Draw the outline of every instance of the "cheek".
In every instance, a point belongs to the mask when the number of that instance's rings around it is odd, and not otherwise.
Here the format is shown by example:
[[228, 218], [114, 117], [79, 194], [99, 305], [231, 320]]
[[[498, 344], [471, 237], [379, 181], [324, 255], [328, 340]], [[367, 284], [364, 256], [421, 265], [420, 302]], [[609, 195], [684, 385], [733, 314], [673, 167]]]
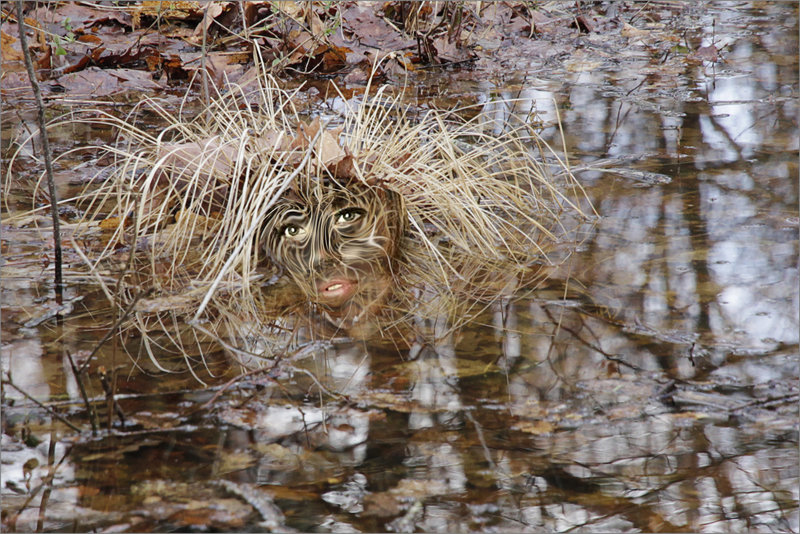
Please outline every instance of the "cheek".
[[397, 247], [396, 242], [397, 238], [383, 220], [375, 220], [371, 225], [363, 227], [349, 235], [344, 233], [340, 235], [340, 243], [338, 247], [339, 255], [344, 263], [365, 262], [380, 260], [385, 260], [392, 256]]
[[264, 238], [263, 245], [266, 255], [272, 262], [290, 271], [298, 271], [298, 265], [302, 264], [303, 248], [298, 246], [294, 243], [288, 242], [278, 234], [276, 228], [268, 228], [268, 232]]
[[379, 258], [383, 258], [387, 256], [387, 250], [386, 246], [388, 240], [384, 237], [374, 236], [369, 238], [345, 240], [339, 248], [341, 258], [344, 263], [353, 263], [361, 261], [370, 261]]

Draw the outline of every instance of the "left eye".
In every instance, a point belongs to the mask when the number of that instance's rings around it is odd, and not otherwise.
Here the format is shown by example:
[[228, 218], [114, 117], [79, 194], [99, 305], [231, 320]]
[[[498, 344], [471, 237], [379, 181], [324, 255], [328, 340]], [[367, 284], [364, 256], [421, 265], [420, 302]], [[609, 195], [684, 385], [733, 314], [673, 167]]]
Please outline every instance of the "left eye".
[[350, 223], [355, 221], [362, 216], [362, 210], [358, 209], [349, 208], [344, 210], [339, 211], [336, 215], [336, 223], [339, 224], [346, 223]]

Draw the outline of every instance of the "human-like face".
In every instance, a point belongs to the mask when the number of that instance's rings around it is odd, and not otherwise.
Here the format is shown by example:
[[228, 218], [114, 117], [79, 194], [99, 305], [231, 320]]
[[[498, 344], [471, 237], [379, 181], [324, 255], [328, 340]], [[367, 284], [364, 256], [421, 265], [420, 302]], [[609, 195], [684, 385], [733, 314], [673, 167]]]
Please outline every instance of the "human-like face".
[[328, 309], [336, 310], [357, 299], [362, 306], [382, 292], [391, 276], [393, 265], [404, 231], [405, 215], [400, 195], [391, 191], [358, 183], [342, 184], [331, 183], [323, 185], [315, 185], [312, 191], [295, 191], [279, 201], [268, 213], [265, 226], [265, 248], [270, 259], [276, 264], [284, 268], [310, 300]]

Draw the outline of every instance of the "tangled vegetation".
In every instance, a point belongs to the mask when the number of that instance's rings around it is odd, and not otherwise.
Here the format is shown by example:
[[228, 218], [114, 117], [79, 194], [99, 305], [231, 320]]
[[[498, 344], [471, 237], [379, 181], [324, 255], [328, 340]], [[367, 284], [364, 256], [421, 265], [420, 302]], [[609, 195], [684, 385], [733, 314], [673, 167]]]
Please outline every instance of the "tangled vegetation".
[[[265, 71], [256, 79], [214, 99], [210, 107], [188, 122], [178, 120], [155, 100], [144, 99], [140, 106], [158, 114], [169, 125], [160, 132], [136, 125], [137, 110], [126, 121], [101, 112], [79, 120], [114, 126], [119, 132], [117, 144], [103, 148], [108, 166], [103, 172], [102, 186], [92, 185], [82, 199], [85, 216], [72, 240], [112, 304], [124, 307], [136, 300], [132, 324], [143, 333], [174, 330], [176, 314], [189, 318], [197, 329], [214, 337], [259, 338], [287, 329], [280, 317], [302, 309], [313, 314], [315, 307], [296, 296], [280, 297], [288, 286], [263, 252], [263, 223], [268, 210], [291, 188], [312, 187], [326, 179], [351, 181], [396, 192], [404, 199], [408, 229], [400, 246], [399, 269], [392, 275], [397, 292], [379, 315], [386, 325], [408, 324], [410, 318], [444, 319], [451, 326], [467, 321], [471, 314], [522, 287], [534, 287], [565, 256], [557, 249], [585, 219], [586, 200], [567, 167], [534, 132], [532, 123], [498, 124], [483, 113], [430, 110], [412, 118], [384, 86], [349, 104], [350, 108], [338, 118], [306, 117], [293, 106], [293, 92], [284, 89]], [[98, 273], [116, 264], [120, 283], [110, 288]], [[260, 343], [257, 356], [271, 355], [276, 345]], [[180, 335], [168, 335], [173, 345], [181, 347]], [[229, 324], [249, 325], [245, 335]]]

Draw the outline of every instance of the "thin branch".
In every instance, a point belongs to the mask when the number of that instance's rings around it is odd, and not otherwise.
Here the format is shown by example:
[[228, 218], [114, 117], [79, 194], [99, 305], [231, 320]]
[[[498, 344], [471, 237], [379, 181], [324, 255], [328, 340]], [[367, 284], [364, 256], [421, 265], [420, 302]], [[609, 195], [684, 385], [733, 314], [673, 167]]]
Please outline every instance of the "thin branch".
[[44, 105], [28, 47], [24, 21], [23, 0], [18, 0], [17, 5], [19, 37], [30, 82], [38, 108], [37, 116], [44, 155], [53, 226], [53, 233], [55, 253], [55, 277], [54, 281], [55, 287], [56, 302], [60, 305], [63, 300], [62, 253], [60, 227], [58, 215], [58, 200], [53, 177], [52, 159], [46, 127], [44, 113]]
[[203, 29], [202, 38], [201, 68], [202, 76], [202, 98], [204, 106], [204, 112], [208, 121], [209, 117], [210, 106], [209, 95], [207, 61], [207, 38], [208, 28], [210, 24], [208, 9], [210, 4], [206, 4], [204, 8], [204, 15], [201, 24]]
[[113, 413], [115, 412], [119, 418], [122, 426], [124, 427], [125, 423], [125, 415], [120, 405], [116, 402], [115, 395], [115, 391], [116, 381], [112, 384], [109, 380], [108, 374], [102, 365], [99, 370], [99, 375], [101, 384], [106, 395], [107, 409], [107, 421], [108, 430], [111, 431], [112, 425]]
[[149, 288], [148, 290], [138, 293], [131, 302], [120, 317], [104, 336], [98, 343], [86, 360], [77, 371], [81, 372], [88, 366], [91, 360], [101, 347], [117, 330], [122, 323], [132, 312], [135, 306], [140, 299], [148, 295], [154, 291], [154, 288]]
[[30, 395], [11, 381], [10, 378], [6, 380], [3, 380], [3, 382], [16, 390], [35, 404], [49, 413], [63, 423], [80, 434], [81, 429], [56, 412], [51, 408], [45, 405]]
[[89, 400], [81, 376], [83, 371], [78, 369], [70, 352], [66, 350], [66, 354], [72, 371], [77, 383], [91, 422], [93, 436], [97, 436], [98, 424], [97, 414]]

